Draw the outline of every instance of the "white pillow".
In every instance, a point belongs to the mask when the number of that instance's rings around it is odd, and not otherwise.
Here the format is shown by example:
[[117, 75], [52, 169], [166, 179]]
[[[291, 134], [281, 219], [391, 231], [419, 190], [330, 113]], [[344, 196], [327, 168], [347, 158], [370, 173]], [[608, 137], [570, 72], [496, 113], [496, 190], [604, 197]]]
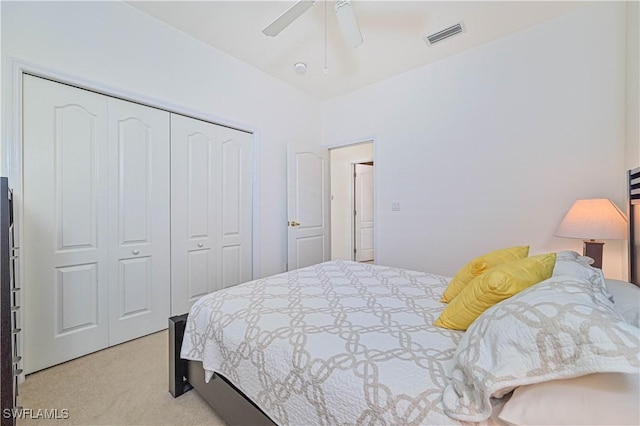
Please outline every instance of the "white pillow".
[[512, 397], [504, 406], [499, 415], [499, 419], [514, 425], [640, 425], [640, 374], [606, 373], [597, 373], [569, 379], [556, 380], [530, 385], [522, 386], [514, 390]]
[[556, 254], [556, 262], [552, 276], [559, 276], [566, 275], [587, 280], [595, 286], [601, 287], [609, 300], [614, 301], [606, 286], [605, 282], [605, 278], [601, 269], [589, 266], [594, 261], [590, 257], [584, 256], [580, 256], [577, 252], [571, 251], [561, 251]]
[[628, 323], [640, 328], [640, 288], [633, 284], [624, 281], [609, 279], [605, 280], [607, 288], [613, 296], [614, 308]]
[[577, 252], [571, 251], [562, 251], [556, 253], [556, 262], [553, 273], [553, 276], [564, 275], [570, 275], [584, 278], [593, 282], [596, 279], [604, 279], [601, 269], [591, 267], [589, 261], [591, 258], [584, 256], [580, 256]]
[[598, 372], [640, 373], [640, 329], [627, 324], [615, 310], [600, 288], [583, 279], [562, 276], [551, 278], [533, 286], [510, 298], [495, 305], [480, 315], [463, 336], [454, 355], [454, 364], [449, 382], [443, 392], [443, 403], [446, 414], [455, 419], [465, 421], [485, 421], [491, 414], [491, 397], [499, 398], [519, 386], [557, 379], [576, 377]]
[[560, 251], [556, 253], [556, 259], [568, 260], [572, 260], [580, 262], [585, 264], [590, 265], [594, 263], [594, 259], [590, 257], [581, 255], [574, 251]]

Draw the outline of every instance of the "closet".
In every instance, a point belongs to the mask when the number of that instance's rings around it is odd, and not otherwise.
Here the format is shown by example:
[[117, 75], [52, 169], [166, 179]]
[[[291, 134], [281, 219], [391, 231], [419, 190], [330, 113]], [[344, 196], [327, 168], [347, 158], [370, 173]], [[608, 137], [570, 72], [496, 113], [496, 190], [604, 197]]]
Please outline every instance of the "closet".
[[25, 74], [23, 93], [23, 223], [22, 249], [25, 327], [24, 368], [29, 373], [138, 337], [167, 328], [168, 316], [187, 312], [192, 303], [201, 295], [251, 279], [251, 138], [251, 134]]
[[188, 312], [189, 308], [200, 296], [220, 289], [251, 280], [251, 223], [252, 219], [251, 164], [251, 134], [178, 115], [171, 114], [171, 185], [172, 293], [172, 314], [177, 315]]

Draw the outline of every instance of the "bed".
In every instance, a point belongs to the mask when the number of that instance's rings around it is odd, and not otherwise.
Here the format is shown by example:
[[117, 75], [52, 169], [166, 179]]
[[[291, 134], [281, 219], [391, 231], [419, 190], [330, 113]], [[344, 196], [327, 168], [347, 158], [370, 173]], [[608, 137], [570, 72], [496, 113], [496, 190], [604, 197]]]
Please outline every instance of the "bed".
[[[223, 295], [215, 294], [205, 297], [192, 309], [182, 349], [183, 358], [202, 362], [205, 371], [218, 372], [240, 388], [278, 424], [301, 424], [305, 419], [311, 424], [367, 424], [373, 419], [383, 419], [386, 424], [409, 424], [415, 418], [431, 424], [438, 424], [448, 419], [439, 404], [448, 365], [462, 333], [432, 326], [443, 308], [438, 298], [448, 283], [445, 278], [430, 274], [348, 261], [332, 261], [229, 288]], [[208, 326], [216, 324], [213, 338], [223, 345], [206, 343]]]
[[[486, 309], [464, 332], [434, 326], [448, 306], [439, 301], [452, 282], [450, 278], [422, 272], [346, 261], [332, 261], [246, 283], [205, 296], [194, 305], [188, 315], [170, 318], [170, 392], [176, 397], [194, 387], [228, 424], [298, 425], [309, 424], [518, 424], [552, 422], [558, 424], [640, 424], [637, 406], [640, 372], [640, 330], [638, 320], [640, 290], [628, 283], [605, 279], [600, 270], [590, 267], [584, 257], [572, 252], [553, 253], [553, 275]], [[618, 409], [613, 411], [591, 401], [611, 404], [612, 397]], [[624, 314], [618, 311], [627, 302]], [[560, 417], [541, 418], [540, 414]]]

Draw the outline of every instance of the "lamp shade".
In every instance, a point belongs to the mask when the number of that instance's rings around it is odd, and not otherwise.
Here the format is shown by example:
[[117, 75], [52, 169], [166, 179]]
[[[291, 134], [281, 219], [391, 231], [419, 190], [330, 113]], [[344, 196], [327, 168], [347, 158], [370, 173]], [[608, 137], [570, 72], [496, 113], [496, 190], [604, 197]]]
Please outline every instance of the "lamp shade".
[[611, 200], [607, 199], [578, 199], [572, 206], [565, 216], [555, 232], [555, 236], [572, 238], [589, 239], [627, 239], [627, 220], [625, 216]]

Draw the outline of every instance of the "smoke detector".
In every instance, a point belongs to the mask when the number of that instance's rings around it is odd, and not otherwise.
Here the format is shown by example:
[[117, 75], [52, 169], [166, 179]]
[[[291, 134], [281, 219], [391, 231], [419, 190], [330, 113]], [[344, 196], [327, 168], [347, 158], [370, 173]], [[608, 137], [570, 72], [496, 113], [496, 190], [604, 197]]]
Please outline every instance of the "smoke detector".
[[299, 63], [294, 64], [294, 69], [297, 74], [302, 74], [306, 73], [307, 67], [307, 65], [306, 64], [302, 62], [297, 62]]

